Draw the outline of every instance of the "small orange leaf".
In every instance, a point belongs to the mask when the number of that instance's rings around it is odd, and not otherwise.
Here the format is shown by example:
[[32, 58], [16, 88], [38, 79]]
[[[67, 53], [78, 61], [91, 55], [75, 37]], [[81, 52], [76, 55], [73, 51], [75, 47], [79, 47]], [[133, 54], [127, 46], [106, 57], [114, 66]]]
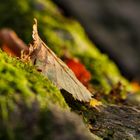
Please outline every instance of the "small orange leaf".
[[85, 85], [87, 85], [87, 84], [91, 78], [91, 74], [90, 73], [81, 62], [80, 63], [78, 59], [68, 59], [67, 58], [66, 63], [68, 66], [74, 73], [79, 81]]
[[131, 84], [133, 92], [135, 92], [140, 91], [140, 84], [137, 82], [132, 82]]

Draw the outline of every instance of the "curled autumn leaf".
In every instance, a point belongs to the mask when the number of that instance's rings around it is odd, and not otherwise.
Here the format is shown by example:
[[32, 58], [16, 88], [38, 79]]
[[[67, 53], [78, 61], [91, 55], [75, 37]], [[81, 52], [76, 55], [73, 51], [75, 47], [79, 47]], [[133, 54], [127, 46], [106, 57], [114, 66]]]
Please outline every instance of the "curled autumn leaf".
[[79, 81], [74, 74], [62, 60], [58, 58], [55, 54], [40, 38], [38, 34], [37, 27], [37, 20], [35, 20], [35, 24], [33, 26], [33, 32], [32, 36], [33, 38], [33, 42], [30, 46], [30, 49], [29, 56], [32, 62], [37, 68], [40, 71], [47, 77], [58, 87], [61, 89], [63, 89], [71, 94], [76, 99], [80, 101], [89, 102], [91, 99], [92, 94], [88, 91], [86, 87], [80, 82]]

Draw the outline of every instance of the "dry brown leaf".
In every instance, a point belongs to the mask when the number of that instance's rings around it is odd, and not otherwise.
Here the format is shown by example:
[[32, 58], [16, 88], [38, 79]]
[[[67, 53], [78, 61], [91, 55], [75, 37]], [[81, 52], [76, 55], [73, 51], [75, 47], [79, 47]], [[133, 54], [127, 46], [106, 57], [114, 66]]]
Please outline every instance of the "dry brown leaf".
[[70, 93], [75, 99], [86, 102], [89, 102], [91, 99], [92, 94], [84, 87], [82, 83], [80, 83], [74, 74], [63, 61], [56, 56], [52, 50], [48, 48], [48, 47], [40, 38], [38, 34], [37, 27], [37, 22], [35, 19], [35, 23], [33, 26], [33, 36], [32, 34], [33, 39], [33, 43], [34, 44], [30, 45], [30, 58], [33, 63], [37, 68], [40, 71], [52, 81], [55, 85], [61, 89], [63, 89]]
[[7, 52], [9, 55], [16, 56], [20, 57], [21, 53], [22, 50], [27, 51], [28, 51], [28, 47], [16, 34], [13, 30], [9, 29], [3, 29], [1, 30], [0, 31], [0, 42], [1, 46], [0, 47], [1, 47], [3, 51]]

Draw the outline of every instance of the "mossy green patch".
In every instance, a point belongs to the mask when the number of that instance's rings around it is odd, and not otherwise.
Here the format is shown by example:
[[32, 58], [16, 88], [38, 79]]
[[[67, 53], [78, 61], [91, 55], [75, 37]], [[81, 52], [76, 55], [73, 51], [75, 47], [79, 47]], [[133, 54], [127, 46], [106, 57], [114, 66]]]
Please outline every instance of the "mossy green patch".
[[29, 103], [37, 99], [42, 107], [46, 106], [51, 103], [53, 104], [57, 104], [62, 107], [64, 108], [68, 106], [66, 104], [64, 100], [64, 99], [59, 91], [48, 79], [44, 77], [38, 72], [35, 69], [31, 64], [25, 64], [19, 60], [18, 59], [9, 57], [9, 56], [1, 51], [0, 52], [0, 98], [3, 97], [11, 99], [15, 98], [16, 99], [24, 100], [25, 102], [29, 102]]
[[[95, 139], [100, 139], [96, 136], [92, 136], [86, 129], [82, 123], [82, 121], [79, 121], [79, 117], [71, 113], [63, 97], [60, 92], [48, 79], [44, 77], [38, 72], [36, 70], [30, 63], [24, 63], [20, 60], [16, 58], [12, 58], [5, 53], [0, 50], [0, 121], [0, 140], [6, 139], [7, 140], [16, 140], [37, 139], [35, 140], [46, 139], [52, 140], [58, 137], [65, 139], [76, 139], [80, 137], [84, 139], [90, 140], [95, 137]], [[78, 133], [81, 128], [81, 132], [84, 130], [84, 133]]]
[[36, 70], [32, 65], [28, 63], [26, 64], [22, 62], [16, 58], [13, 58], [9, 56], [0, 50], [0, 121], [0, 139], [14, 140], [15, 139], [25, 139], [25, 136], [32, 138], [30, 139], [34, 139], [38, 136], [42, 135], [42, 136], [47, 138], [49, 134], [41, 134], [44, 132], [41, 132], [43, 127], [47, 125], [48, 124], [42, 124], [40, 125], [38, 121], [41, 121], [42, 116], [40, 115], [47, 115], [50, 109], [48, 108], [52, 105], [55, 105], [59, 108], [65, 109], [69, 110], [69, 109], [63, 97], [60, 92], [48, 79], [44, 77], [38, 72]]

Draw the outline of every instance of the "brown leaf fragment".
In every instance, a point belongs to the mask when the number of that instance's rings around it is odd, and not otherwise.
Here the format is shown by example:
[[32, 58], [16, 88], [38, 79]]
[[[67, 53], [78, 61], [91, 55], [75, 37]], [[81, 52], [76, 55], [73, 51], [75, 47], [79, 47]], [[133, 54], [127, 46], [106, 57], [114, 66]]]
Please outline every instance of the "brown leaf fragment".
[[2, 50], [6, 52], [10, 55], [19, 57], [21, 56], [21, 52], [22, 50], [27, 51], [28, 51], [28, 46], [17, 36], [15, 32], [10, 29], [4, 29], [0, 30], [0, 44], [1, 44], [0, 46]]
[[33, 40], [33, 44], [29, 47], [31, 47], [29, 54], [30, 54], [30, 58], [32, 62], [37, 68], [38, 70], [42, 71], [42, 73], [52, 81], [55, 85], [61, 89], [63, 89], [70, 93], [75, 99], [86, 102], [89, 102], [91, 99], [92, 94], [86, 89], [83, 84], [79, 82], [79, 81], [74, 74], [62, 60], [58, 58], [55, 54], [40, 38], [38, 34], [37, 27], [37, 20], [35, 20], [35, 22], [33, 26], [33, 36], [32, 34]]

